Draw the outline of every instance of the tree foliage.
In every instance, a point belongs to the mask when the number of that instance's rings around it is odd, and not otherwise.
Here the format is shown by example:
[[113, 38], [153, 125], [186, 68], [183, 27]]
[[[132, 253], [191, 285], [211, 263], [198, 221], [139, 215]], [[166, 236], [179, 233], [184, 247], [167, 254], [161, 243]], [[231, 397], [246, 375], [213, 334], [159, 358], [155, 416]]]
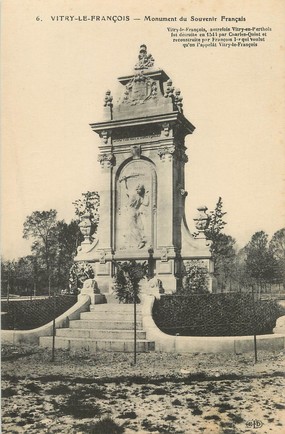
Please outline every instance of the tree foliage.
[[9, 292], [10, 294], [25, 295], [32, 295], [37, 293], [37, 288], [40, 286], [46, 287], [46, 270], [40, 267], [37, 260], [37, 257], [32, 255], [28, 255], [17, 260], [8, 261], [1, 259], [1, 286], [2, 294], [5, 295]]
[[57, 212], [55, 209], [51, 209], [48, 211], [35, 211], [29, 216], [27, 216], [23, 226], [24, 226], [23, 233], [23, 238], [29, 239], [31, 237], [41, 240], [43, 242], [47, 242], [51, 231], [55, 227], [56, 223]]
[[200, 262], [201, 261], [194, 260], [185, 262], [183, 275], [182, 282], [182, 289], [178, 292], [185, 294], [200, 294], [209, 292], [208, 289], [209, 278], [208, 271], [205, 265]]
[[[68, 285], [69, 273], [70, 268], [73, 264], [73, 259], [76, 253], [76, 249], [81, 239], [81, 233], [77, 222], [73, 220], [68, 224], [62, 220], [57, 220], [57, 214], [56, 210], [52, 209], [48, 211], [35, 211], [25, 219], [23, 230], [23, 237], [32, 240], [31, 250], [33, 254], [29, 257], [30, 276], [33, 276], [29, 284], [29, 288], [34, 287], [34, 292], [38, 292], [38, 288], [44, 290], [48, 288], [50, 294], [51, 288], [58, 290], [64, 289]], [[28, 266], [25, 262], [25, 257], [17, 261], [17, 266], [20, 271], [18, 273], [18, 283], [19, 281], [19, 276], [24, 273]], [[23, 292], [23, 285], [21, 286]]]
[[275, 232], [269, 244], [269, 247], [274, 256], [277, 260], [284, 260], [285, 258], [285, 228], [283, 228]]
[[217, 236], [215, 243], [215, 254], [213, 255], [214, 261], [214, 273], [222, 290], [232, 285], [231, 284], [234, 272], [234, 267], [236, 256], [235, 243], [235, 239], [229, 235], [223, 234], [222, 233]]
[[212, 252], [215, 252], [215, 241], [218, 236], [224, 228], [226, 224], [226, 223], [223, 219], [224, 215], [228, 214], [222, 210], [223, 206], [222, 198], [220, 197], [219, 197], [214, 211], [210, 211], [208, 228], [206, 229], [205, 234], [206, 238], [212, 241], [213, 242], [212, 247]]
[[58, 212], [54, 209], [50, 209], [49, 211], [34, 211], [31, 215], [27, 216], [23, 226], [23, 238], [28, 239], [33, 238], [32, 252], [42, 260], [45, 266], [46, 270], [49, 292], [50, 294], [51, 276], [51, 268], [54, 258], [56, 248], [54, 234], [57, 223], [56, 218]]
[[1, 295], [5, 295], [9, 292], [14, 292], [10, 290], [15, 288], [16, 284], [15, 286], [16, 266], [17, 262], [14, 260], [9, 260], [5, 261], [2, 257], [1, 260]]
[[259, 231], [254, 234], [245, 249], [246, 255], [246, 270], [249, 276], [254, 279], [255, 282], [258, 286], [261, 290], [266, 283], [274, 281], [276, 270], [276, 261], [272, 253], [269, 248], [268, 239], [268, 235], [263, 231]]
[[[49, 210], [32, 212], [25, 220], [23, 226], [23, 238], [31, 240], [31, 255], [12, 261], [6, 261], [2, 260], [1, 266], [2, 272], [1, 282], [6, 291], [8, 287], [13, 291], [18, 294], [46, 293], [47, 291], [65, 289], [69, 283], [69, 271], [73, 264], [74, 257], [78, 246], [83, 239], [77, 220], [73, 220], [69, 223], [57, 219], [57, 212], [54, 208]], [[82, 198], [74, 202], [75, 208], [75, 213], [78, 218], [87, 213], [92, 223], [93, 232], [97, 230], [99, 218], [99, 194], [96, 192], [88, 192], [82, 194]]]
[[235, 247], [235, 239], [229, 235], [222, 232], [226, 224], [227, 224], [223, 217], [227, 214], [223, 209], [222, 197], [219, 197], [214, 211], [210, 211], [210, 216], [209, 225], [205, 232], [206, 238], [212, 241], [210, 249], [214, 266], [214, 276], [217, 278], [218, 284], [221, 289], [225, 289], [231, 279], [234, 268], [234, 262], [236, 254]]
[[89, 279], [93, 279], [95, 276], [94, 271], [92, 267], [88, 262], [82, 261], [73, 264], [70, 270], [69, 277], [70, 290], [77, 290], [78, 288], [82, 288], [85, 280]]
[[55, 248], [54, 266], [53, 273], [53, 280], [54, 286], [62, 289], [66, 287], [68, 283], [69, 276], [69, 272], [74, 262], [74, 258], [78, 244], [81, 239], [81, 234], [80, 230], [76, 221], [72, 220], [69, 224], [63, 221], [58, 221], [54, 233], [56, 250]]
[[269, 249], [273, 256], [276, 262], [276, 267], [275, 269], [277, 281], [281, 283], [282, 282], [284, 289], [285, 287], [285, 228], [283, 228], [275, 232], [269, 244]]
[[147, 275], [148, 265], [146, 262], [142, 263], [138, 263], [134, 260], [130, 260], [122, 263], [120, 262], [115, 262], [116, 272], [114, 278], [114, 291], [120, 303], [125, 303], [127, 304], [140, 301], [139, 296], [139, 282]]

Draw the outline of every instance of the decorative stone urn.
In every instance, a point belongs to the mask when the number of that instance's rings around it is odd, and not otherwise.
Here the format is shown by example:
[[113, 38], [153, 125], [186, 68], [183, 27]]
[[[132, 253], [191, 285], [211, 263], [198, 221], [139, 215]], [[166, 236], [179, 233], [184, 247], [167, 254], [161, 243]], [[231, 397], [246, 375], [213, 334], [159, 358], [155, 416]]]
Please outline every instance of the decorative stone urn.
[[84, 243], [90, 243], [90, 239], [92, 227], [92, 225], [89, 214], [85, 213], [81, 218], [81, 221], [79, 225], [80, 230], [82, 234], [84, 237]]
[[198, 230], [198, 235], [197, 237], [201, 238], [205, 238], [205, 234], [204, 233], [207, 228], [208, 228], [210, 219], [209, 215], [205, 212], [209, 209], [205, 206], [201, 206], [197, 208], [197, 213], [194, 219], [196, 229]]

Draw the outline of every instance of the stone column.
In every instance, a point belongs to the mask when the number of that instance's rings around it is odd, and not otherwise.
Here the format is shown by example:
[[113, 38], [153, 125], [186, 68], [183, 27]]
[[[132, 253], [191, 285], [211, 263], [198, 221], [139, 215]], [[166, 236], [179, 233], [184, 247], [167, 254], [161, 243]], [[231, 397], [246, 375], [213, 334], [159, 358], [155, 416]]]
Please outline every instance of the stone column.
[[110, 152], [111, 153], [100, 154], [98, 158], [101, 165], [100, 180], [102, 186], [100, 192], [100, 219], [98, 231], [98, 237], [100, 244], [100, 248], [108, 251], [112, 250], [112, 199], [113, 199], [112, 194], [112, 173], [114, 162], [114, 155]]
[[95, 273], [97, 282], [101, 292], [109, 292], [112, 281], [112, 268], [111, 263], [113, 251], [112, 245], [113, 217], [112, 205], [113, 203], [113, 196], [112, 181], [113, 167], [115, 163], [115, 157], [110, 151], [99, 155], [98, 159], [101, 166], [100, 176], [101, 180], [100, 199], [100, 218], [98, 230], [98, 238], [99, 242], [97, 251], [99, 256], [98, 259], [99, 261], [95, 263]]
[[157, 215], [157, 244], [158, 248], [165, 247], [173, 248], [173, 176], [173, 155], [175, 151], [174, 145], [170, 145], [158, 150], [158, 154], [160, 157], [160, 162], [158, 162], [158, 192]]
[[157, 275], [162, 281], [166, 292], [172, 292], [176, 290], [175, 265], [176, 247], [174, 244], [174, 218], [173, 199], [174, 179], [173, 175], [175, 146], [171, 144], [161, 148], [157, 152], [160, 160], [157, 165], [158, 173], [158, 192], [157, 215], [157, 247], [160, 252], [161, 256], [156, 262], [156, 267]]

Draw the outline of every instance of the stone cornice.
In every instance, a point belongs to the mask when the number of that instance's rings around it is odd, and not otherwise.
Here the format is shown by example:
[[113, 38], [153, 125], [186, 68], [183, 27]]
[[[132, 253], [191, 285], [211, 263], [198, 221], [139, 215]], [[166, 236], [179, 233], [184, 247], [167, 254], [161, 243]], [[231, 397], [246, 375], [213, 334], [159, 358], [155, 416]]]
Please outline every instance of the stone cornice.
[[136, 118], [115, 120], [99, 122], [90, 124], [92, 130], [98, 134], [105, 130], [107, 131], [122, 128], [137, 126], [154, 124], [158, 124], [166, 122], [170, 122], [178, 124], [184, 131], [185, 135], [192, 134], [195, 128], [185, 117], [182, 113], [176, 111], [174, 112], [149, 116], [140, 117]]

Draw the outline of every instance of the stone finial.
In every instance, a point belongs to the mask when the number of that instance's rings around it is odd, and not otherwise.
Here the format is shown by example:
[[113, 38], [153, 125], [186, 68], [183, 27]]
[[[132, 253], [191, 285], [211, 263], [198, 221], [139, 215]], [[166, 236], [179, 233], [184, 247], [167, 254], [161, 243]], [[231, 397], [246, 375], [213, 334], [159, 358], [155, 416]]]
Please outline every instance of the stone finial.
[[154, 64], [154, 59], [151, 54], [148, 54], [147, 51], [147, 46], [144, 44], [143, 43], [140, 47], [140, 49], [138, 57], [138, 61], [135, 66], [134, 69], [137, 70], [147, 69], [153, 66]]
[[166, 84], [164, 95], [165, 98], [171, 98], [175, 109], [182, 113], [183, 111], [182, 106], [183, 108], [183, 102], [182, 104], [183, 99], [180, 89], [175, 89], [175, 87], [174, 87], [171, 79], [169, 79]]
[[165, 98], [172, 97], [174, 94], [174, 88], [172, 84], [172, 80], [170, 79], [169, 79], [166, 84], [167, 84], [164, 95]]
[[111, 91], [109, 90], [107, 90], [105, 95], [104, 102], [104, 107], [108, 107], [112, 108], [113, 106], [113, 96], [111, 95]]
[[179, 112], [182, 112], [183, 103], [182, 102], [183, 98], [181, 94], [181, 92], [178, 88], [177, 90], [176, 88], [174, 98], [174, 103], [176, 106]]

